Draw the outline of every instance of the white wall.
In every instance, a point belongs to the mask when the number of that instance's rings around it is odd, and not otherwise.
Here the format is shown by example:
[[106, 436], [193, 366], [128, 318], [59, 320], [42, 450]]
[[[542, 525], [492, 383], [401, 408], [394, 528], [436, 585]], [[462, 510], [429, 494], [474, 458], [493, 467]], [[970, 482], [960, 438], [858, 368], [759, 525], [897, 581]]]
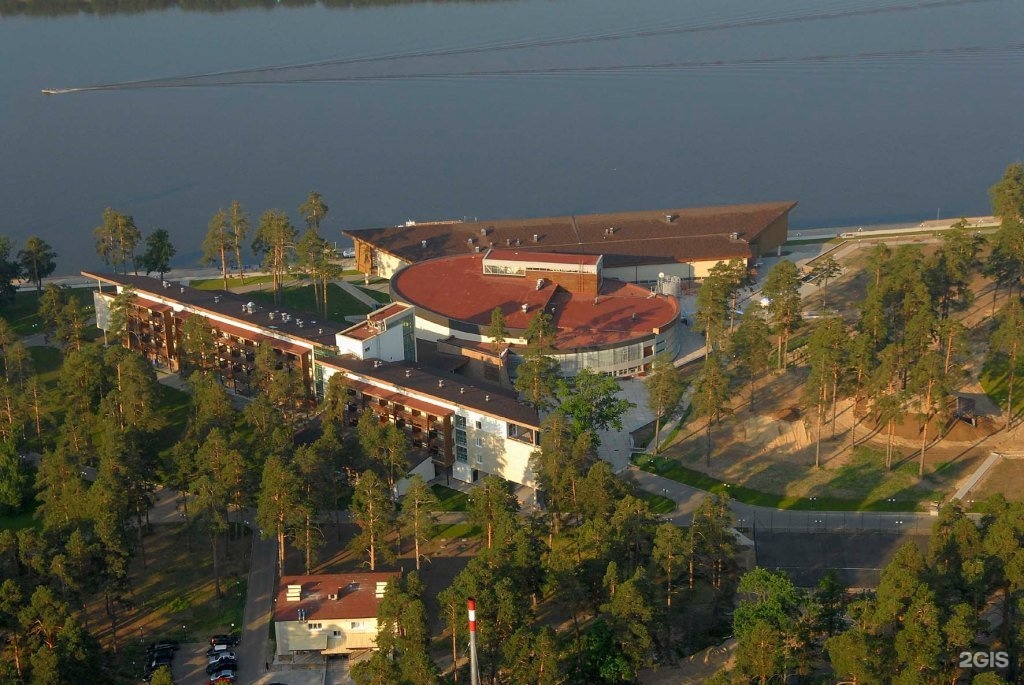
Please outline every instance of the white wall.
[[403, 328], [400, 321], [393, 323], [391, 328], [365, 340], [361, 340], [345, 336], [340, 333], [336, 335], [336, 342], [341, 354], [352, 354], [360, 359], [374, 358], [392, 362], [404, 360]]
[[602, 273], [604, 278], [608, 278], [631, 282], [645, 282], [658, 280], [659, 273], [678, 276], [685, 279], [693, 278], [693, 268], [690, 264], [670, 262], [669, 263], [623, 267], [604, 268]]
[[398, 496], [404, 496], [408, 490], [411, 478], [418, 474], [423, 480], [428, 482], [434, 478], [435, 472], [432, 458], [428, 457], [416, 466], [410, 470], [406, 476], [397, 482], [395, 486]]
[[[492, 341], [491, 337], [484, 335], [467, 333], [462, 331], [454, 331], [446, 326], [437, 324], [417, 316], [415, 326], [417, 338], [434, 342], [451, 337], [463, 340], [488, 343]], [[525, 345], [527, 341], [523, 338], [508, 337], [505, 343]]]
[[407, 262], [398, 257], [377, 249], [378, 277], [389, 279], [401, 269], [408, 265]]
[[[339, 649], [344, 652], [375, 647], [377, 632], [377, 617], [350, 619], [334, 619], [324, 620], [313, 618], [307, 622], [291, 621], [276, 621], [277, 655], [287, 655], [293, 650], [303, 650], [312, 637], [318, 637], [322, 641], [326, 636], [328, 649]], [[308, 624], [321, 624], [321, 629], [311, 630]], [[353, 622], [359, 623], [359, 627], [355, 629], [350, 628]], [[334, 636], [335, 630], [341, 634]]]
[[[460, 409], [458, 413], [466, 417], [467, 447], [469, 459], [468, 466], [456, 460], [452, 475], [467, 482], [471, 480], [470, 469], [476, 469], [487, 474], [497, 475], [505, 479], [519, 484], [531, 486], [535, 486], [535, 476], [529, 465], [529, 458], [534, 450], [534, 446], [507, 438], [507, 425], [505, 421], [464, 409]], [[481, 427], [476, 429], [477, 421]]]

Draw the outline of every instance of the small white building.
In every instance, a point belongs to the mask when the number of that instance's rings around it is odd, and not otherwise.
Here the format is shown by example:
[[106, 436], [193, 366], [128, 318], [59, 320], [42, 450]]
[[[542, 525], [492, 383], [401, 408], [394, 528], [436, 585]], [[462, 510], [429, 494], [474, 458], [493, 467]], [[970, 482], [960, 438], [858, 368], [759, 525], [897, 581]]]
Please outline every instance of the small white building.
[[316, 652], [325, 655], [338, 655], [371, 650], [376, 647], [378, 609], [388, 584], [399, 577], [399, 572], [369, 572], [346, 574], [323, 574], [281, 577], [274, 613], [277, 656], [285, 656], [297, 653]]

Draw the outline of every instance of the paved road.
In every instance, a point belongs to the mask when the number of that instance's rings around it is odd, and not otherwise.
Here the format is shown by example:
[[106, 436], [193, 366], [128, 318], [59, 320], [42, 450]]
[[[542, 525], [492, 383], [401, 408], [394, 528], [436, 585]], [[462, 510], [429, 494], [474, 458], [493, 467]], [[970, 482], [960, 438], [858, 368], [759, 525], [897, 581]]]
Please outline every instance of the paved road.
[[254, 530], [250, 570], [243, 621], [242, 640], [236, 648], [239, 660], [238, 683], [255, 683], [265, 672], [265, 664], [271, 660], [268, 644], [269, 629], [276, 587], [276, 567], [277, 543], [276, 539], [262, 540], [258, 534], [258, 530]]

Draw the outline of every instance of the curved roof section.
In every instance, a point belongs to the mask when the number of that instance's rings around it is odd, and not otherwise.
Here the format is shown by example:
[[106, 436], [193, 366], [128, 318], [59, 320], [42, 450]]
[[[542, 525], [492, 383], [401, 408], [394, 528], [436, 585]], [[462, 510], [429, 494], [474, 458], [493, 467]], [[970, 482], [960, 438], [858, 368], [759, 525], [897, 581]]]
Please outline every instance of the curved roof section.
[[[750, 246], [772, 223], [788, 214], [797, 204], [790, 201], [769, 203], [670, 209], [543, 218], [464, 222], [451, 221], [416, 223], [395, 227], [343, 231], [346, 236], [369, 243], [379, 249], [413, 263], [440, 256], [475, 253], [477, 248], [531, 250], [604, 256], [604, 265], [610, 267], [674, 261], [684, 263], [699, 261], [751, 257]], [[730, 233], [738, 233], [738, 240], [731, 240]]]
[[[529, 321], [542, 307], [549, 313], [558, 332], [554, 345], [561, 351], [590, 347], [604, 347], [641, 339], [677, 322], [680, 314], [677, 302], [671, 298], [653, 295], [645, 288], [613, 279], [604, 279], [598, 296], [574, 294], [548, 281], [538, 291], [535, 279], [510, 276], [485, 275], [482, 271], [483, 254], [437, 258], [411, 265], [398, 272], [391, 280], [392, 293], [398, 299], [449, 319], [485, 328], [489, 325], [493, 309], [498, 306], [504, 314], [507, 326], [514, 331], [525, 329]], [[528, 312], [522, 312], [522, 304], [528, 304]]]

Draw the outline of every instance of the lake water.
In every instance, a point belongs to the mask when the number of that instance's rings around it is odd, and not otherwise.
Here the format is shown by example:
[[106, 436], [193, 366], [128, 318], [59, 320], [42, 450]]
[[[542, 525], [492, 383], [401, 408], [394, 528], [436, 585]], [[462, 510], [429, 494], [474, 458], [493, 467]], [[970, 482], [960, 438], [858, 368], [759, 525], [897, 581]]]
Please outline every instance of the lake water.
[[[61, 274], [97, 265], [91, 232], [106, 205], [131, 213], [145, 233], [157, 226], [171, 230], [184, 264], [193, 263], [208, 221], [217, 208], [238, 198], [254, 217], [270, 206], [295, 211], [310, 189], [318, 189], [332, 208], [324, 231], [395, 224], [410, 219], [499, 218], [792, 199], [800, 201], [792, 222], [802, 227], [909, 220], [989, 212], [987, 189], [1010, 163], [1023, 157], [1024, 63], [1018, 30], [1024, 25], [1024, 1], [994, 0], [937, 3], [888, 0], [526, 0], [509, 2], [410, 4], [357, 9], [279, 8], [213, 14], [172, 10], [125, 16], [3, 17], [0, 27], [0, 232], [20, 241], [39, 233], [59, 250]], [[204, 87], [111, 89], [46, 97], [39, 90], [282, 65], [450, 49], [457, 54], [341, 64], [198, 79]], [[457, 52], [461, 48], [522, 41], [553, 43], [522, 50]], [[587, 68], [656, 65], [673, 67], [580, 71]], [[559, 41], [605, 35], [615, 40]]]

